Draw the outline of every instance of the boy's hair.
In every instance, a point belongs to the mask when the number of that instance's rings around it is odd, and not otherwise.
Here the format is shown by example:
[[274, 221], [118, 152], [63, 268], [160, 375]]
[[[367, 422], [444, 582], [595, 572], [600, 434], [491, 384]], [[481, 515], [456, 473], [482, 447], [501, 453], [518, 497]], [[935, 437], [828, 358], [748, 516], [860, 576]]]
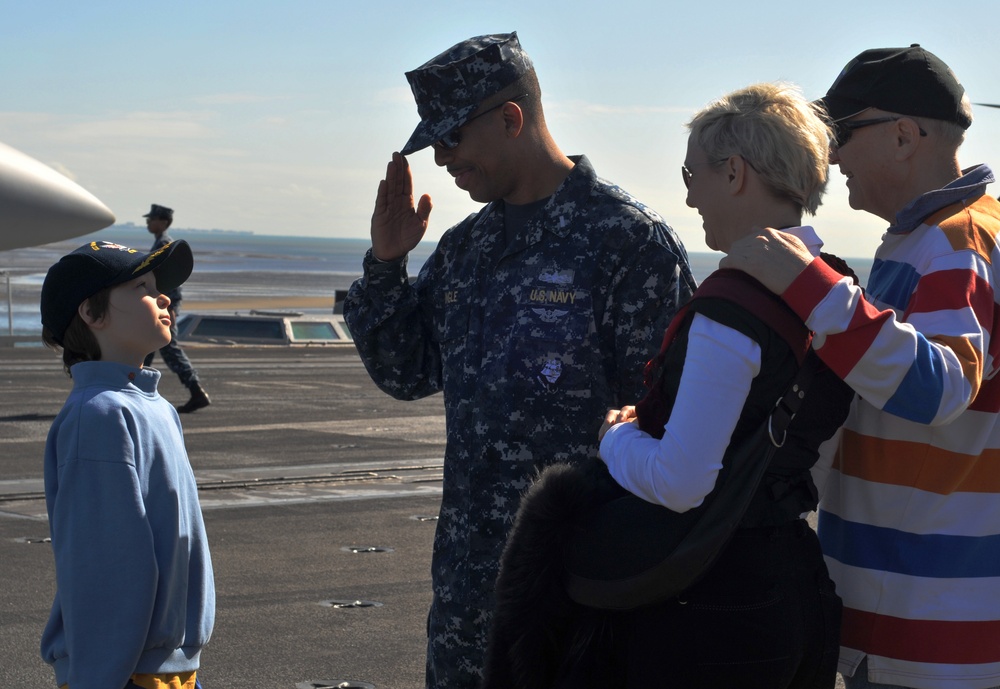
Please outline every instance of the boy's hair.
[[[72, 377], [70, 369], [74, 364], [86, 361], [100, 361], [102, 356], [99, 344], [90, 328], [77, 313], [68, 326], [62, 339], [62, 344], [56, 341], [52, 333], [47, 327], [43, 327], [42, 338], [44, 344], [57, 352], [61, 349], [64, 368], [67, 374]], [[91, 318], [98, 319], [102, 317], [108, 312], [111, 288], [107, 288], [85, 300], [86, 309]]]
[[720, 164], [733, 155], [740, 155], [758, 172], [765, 184], [776, 196], [790, 200], [807, 213], [814, 214], [819, 206], [828, 181], [830, 127], [823, 118], [823, 112], [814, 104], [807, 101], [793, 85], [780, 83], [759, 83], [733, 92], [715, 101], [694, 116], [688, 124], [692, 138], [705, 152], [713, 163]]

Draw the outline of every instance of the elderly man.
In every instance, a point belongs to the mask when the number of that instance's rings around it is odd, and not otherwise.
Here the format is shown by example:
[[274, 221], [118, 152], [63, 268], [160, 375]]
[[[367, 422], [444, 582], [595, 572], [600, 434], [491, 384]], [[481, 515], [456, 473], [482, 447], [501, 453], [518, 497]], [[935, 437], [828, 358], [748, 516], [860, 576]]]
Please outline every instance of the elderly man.
[[432, 146], [436, 163], [454, 177], [456, 185], [485, 207], [446, 232], [412, 285], [407, 277], [406, 257], [424, 235], [432, 206], [427, 194], [414, 203], [412, 177], [405, 157], [395, 153], [379, 186], [371, 227], [372, 247], [364, 259], [364, 275], [351, 288], [343, 310], [362, 358], [375, 383], [397, 399], [415, 399], [444, 391], [447, 435], [443, 496], [432, 561], [433, 600], [428, 623], [427, 686], [437, 688], [476, 687], [480, 680], [498, 562], [522, 493], [540, 467], [556, 461], [577, 461], [597, 455], [596, 434], [607, 408], [635, 402], [642, 394], [642, 369], [659, 344], [666, 325], [695, 287], [683, 245], [659, 216], [620, 189], [598, 177], [586, 157], [565, 157], [546, 128], [536, 72], [514, 33], [471, 37], [407, 74], [422, 119], [402, 151], [405, 155]]
[[816, 333], [813, 345], [820, 357], [858, 393], [820, 507], [820, 536], [832, 575], [845, 604], [840, 668], [848, 687], [983, 688], [1000, 686], [1000, 377], [1000, 321], [998, 315], [1000, 204], [985, 192], [994, 174], [984, 165], [961, 170], [956, 153], [972, 120], [968, 98], [953, 72], [932, 53], [915, 46], [867, 50], [849, 63], [822, 100], [834, 125], [836, 139], [830, 158], [847, 178], [850, 207], [872, 213], [888, 223], [865, 294], [811, 256], [794, 238], [772, 229], [737, 244], [721, 264], [746, 270], [786, 300]]

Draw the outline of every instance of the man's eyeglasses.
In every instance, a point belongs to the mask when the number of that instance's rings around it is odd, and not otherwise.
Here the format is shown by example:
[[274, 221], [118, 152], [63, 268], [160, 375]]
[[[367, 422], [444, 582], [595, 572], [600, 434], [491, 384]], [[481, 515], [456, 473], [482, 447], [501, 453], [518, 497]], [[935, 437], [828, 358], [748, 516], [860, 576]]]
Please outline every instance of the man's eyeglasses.
[[434, 143], [434, 147], [446, 150], [451, 150], [457, 147], [461, 142], [461, 137], [460, 130], [473, 121], [505, 105], [509, 102], [515, 102], [526, 97], [529, 94], [521, 94], [489, 108], [475, 115], [467, 120], [461, 125], [451, 130], [441, 137], [438, 141]]
[[[835, 148], [841, 148], [846, 145], [855, 130], [878, 124], [896, 121], [903, 118], [898, 116], [887, 116], [875, 118], [849, 121], [837, 122], [833, 124], [834, 138], [830, 145]], [[928, 134], [922, 127], [918, 127], [920, 136], [924, 137]]]

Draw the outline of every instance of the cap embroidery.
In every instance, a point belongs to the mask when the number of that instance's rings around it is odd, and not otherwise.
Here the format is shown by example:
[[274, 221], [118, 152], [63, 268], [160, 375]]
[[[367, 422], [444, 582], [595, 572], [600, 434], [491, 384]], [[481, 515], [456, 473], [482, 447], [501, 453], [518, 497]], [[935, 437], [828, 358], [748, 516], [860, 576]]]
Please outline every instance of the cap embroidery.
[[133, 271], [133, 275], [147, 267], [150, 263], [167, 249], [172, 243], [168, 243], [159, 249], [148, 255]]
[[120, 251], [124, 251], [131, 254], [138, 253], [137, 250], [126, 246], [111, 242], [105, 241], [101, 241], [99, 242], [95, 241], [90, 243], [91, 250], [98, 251], [102, 249], [114, 249]]

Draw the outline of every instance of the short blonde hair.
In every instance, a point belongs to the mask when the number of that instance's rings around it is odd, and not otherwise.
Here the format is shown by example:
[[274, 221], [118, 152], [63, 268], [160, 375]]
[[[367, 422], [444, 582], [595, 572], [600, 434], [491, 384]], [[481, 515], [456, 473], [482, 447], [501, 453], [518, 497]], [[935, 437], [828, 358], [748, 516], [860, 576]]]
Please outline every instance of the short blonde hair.
[[730, 93], [713, 102], [696, 114], [688, 124], [692, 139], [705, 151], [710, 161], [718, 165], [734, 154], [743, 157], [777, 196], [791, 200], [809, 214], [814, 214], [819, 206], [828, 181], [830, 129], [820, 109], [805, 99], [794, 85], [782, 83], [759, 83]]

